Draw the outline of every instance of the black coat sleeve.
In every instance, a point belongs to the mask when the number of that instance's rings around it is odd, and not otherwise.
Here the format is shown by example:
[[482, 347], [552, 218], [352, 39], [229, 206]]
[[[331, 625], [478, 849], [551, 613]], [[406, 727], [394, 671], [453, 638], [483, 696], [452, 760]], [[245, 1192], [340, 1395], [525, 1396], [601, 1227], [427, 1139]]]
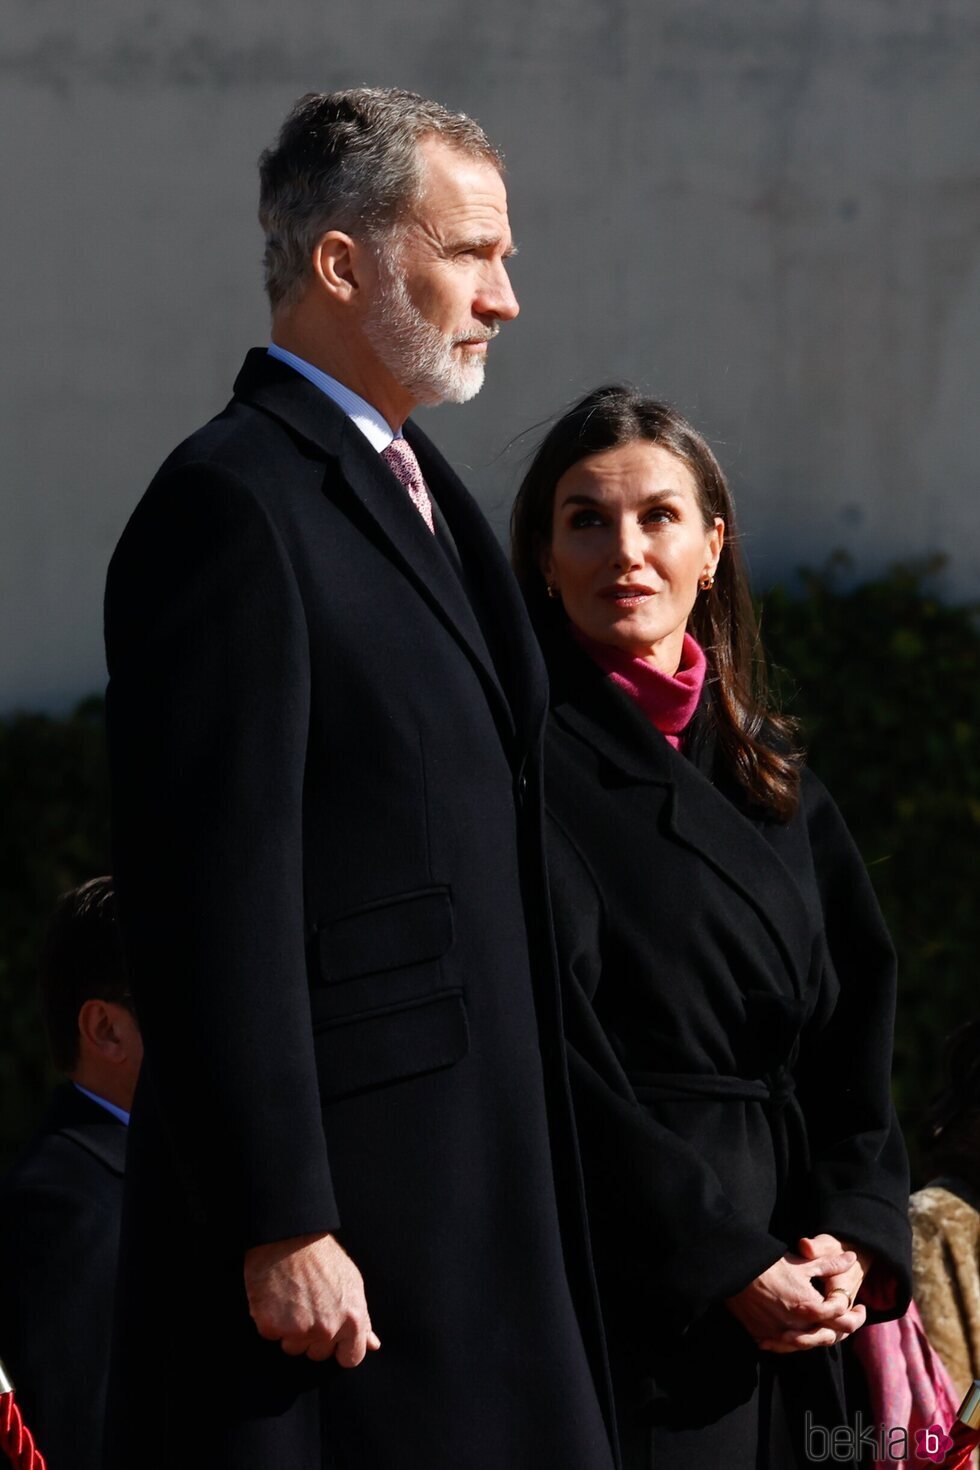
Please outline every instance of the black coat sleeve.
[[622, 1313], [633, 1326], [644, 1317], [672, 1332], [683, 1331], [714, 1305], [737, 1293], [782, 1256], [787, 1245], [736, 1210], [710, 1165], [678, 1135], [658, 1122], [639, 1104], [592, 1004], [602, 982], [602, 900], [583, 857], [553, 817], [548, 818], [548, 863], [563, 984], [563, 1003], [570, 1075], [595, 1255], [607, 1313]]
[[812, 1233], [828, 1232], [873, 1250], [876, 1263], [866, 1294], [870, 1320], [886, 1320], [905, 1312], [911, 1291], [911, 1241], [908, 1217], [908, 1159], [891, 1097], [890, 1085], [896, 990], [895, 953], [864, 864], [836, 806], [820, 782], [807, 771], [804, 778], [803, 801], [824, 923], [825, 945], [821, 988], [815, 1011], [805, 1032], [798, 1068], [798, 1091], [807, 1121], [811, 1149], [810, 1198], [815, 1213]]
[[15, 1170], [0, 1189], [0, 1355], [15, 1385], [18, 1403], [51, 1470], [101, 1470], [102, 1441], [123, 1182], [77, 1144], [57, 1135], [47, 1135], [37, 1145], [25, 1167]]
[[110, 566], [106, 600], [106, 634], [110, 678], [107, 707], [113, 817], [113, 853], [122, 929], [145, 1046], [144, 1078], [196, 1206], [238, 1237], [242, 1247], [338, 1226], [323, 1135], [311, 1031], [304, 944], [302, 814], [310, 681], [305, 614], [288, 557], [273, 524], [246, 486], [211, 464], [189, 464], [161, 473], [133, 516]]

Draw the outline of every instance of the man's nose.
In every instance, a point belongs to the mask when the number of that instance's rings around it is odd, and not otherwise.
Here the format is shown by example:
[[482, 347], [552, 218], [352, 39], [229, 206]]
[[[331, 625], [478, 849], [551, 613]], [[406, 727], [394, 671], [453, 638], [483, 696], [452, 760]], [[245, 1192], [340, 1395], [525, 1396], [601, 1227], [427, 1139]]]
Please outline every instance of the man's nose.
[[488, 315], [500, 320], [513, 320], [519, 313], [520, 307], [503, 262], [498, 262], [486, 278], [476, 303], [476, 310], [482, 315]]

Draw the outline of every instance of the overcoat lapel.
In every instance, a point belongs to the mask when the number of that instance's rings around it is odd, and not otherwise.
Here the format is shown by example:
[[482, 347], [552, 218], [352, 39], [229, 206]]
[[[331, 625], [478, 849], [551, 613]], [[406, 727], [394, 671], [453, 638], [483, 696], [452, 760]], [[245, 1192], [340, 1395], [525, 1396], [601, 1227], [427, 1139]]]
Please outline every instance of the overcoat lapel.
[[[476, 663], [511, 734], [515, 727], [514, 716], [478, 618], [450, 561], [386, 465], [351, 419], [326, 395], [291, 368], [268, 356], [262, 348], [251, 350], [233, 390], [237, 397], [272, 414], [328, 457], [338, 460], [341, 476], [352, 497], [382, 537], [387, 554], [402, 569]], [[454, 519], [462, 486], [450, 487], [448, 499], [453, 502], [453, 516], [449, 514], [444, 477], [453, 474], [417, 429], [406, 436], [411, 444], [425, 447], [424, 474], [433, 476], [432, 486], [463, 556], [460, 538], [467, 539], [468, 529]]]
[[553, 716], [587, 742], [629, 782], [664, 785], [668, 795], [666, 818], [670, 835], [699, 854], [753, 905], [780, 949], [798, 1000], [805, 992], [813, 954], [813, 932], [804, 897], [788, 869], [760, 831], [690, 760], [674, 749], [631, 700], [578, 648], [570, 648], [563, 662], [564, 677], [553, 698]]
[[405, 436], [416, 452], [425, 475], [436, 496], [459, 551], [468, 582], [476, 596], [497, 671], [509, 695], [518, 735], [527, 741], [537, 736], [546, 712], [547, 679], [543, 658], [529, 620], [524, 601], [505, 555], [478, 504], [441, 453], [413, 422], [405, 425]]

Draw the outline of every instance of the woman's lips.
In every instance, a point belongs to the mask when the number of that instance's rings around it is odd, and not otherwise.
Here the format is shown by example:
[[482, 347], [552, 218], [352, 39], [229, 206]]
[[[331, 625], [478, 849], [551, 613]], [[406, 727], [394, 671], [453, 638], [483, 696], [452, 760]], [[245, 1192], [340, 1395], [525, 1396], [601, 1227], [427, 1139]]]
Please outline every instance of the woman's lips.
[[638, 605], [649, 597], [656, 595], [655, 590], [642, 584], [625, 584], [605, 587], [600, 590], [598, 595], [605, 600], [610, 601], [621, 607], [630, 607]]

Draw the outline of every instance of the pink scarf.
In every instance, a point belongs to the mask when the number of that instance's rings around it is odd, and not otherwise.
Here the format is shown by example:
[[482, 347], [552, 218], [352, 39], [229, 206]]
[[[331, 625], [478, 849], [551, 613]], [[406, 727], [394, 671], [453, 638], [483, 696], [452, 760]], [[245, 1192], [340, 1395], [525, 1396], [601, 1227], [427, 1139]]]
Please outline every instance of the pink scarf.
[[894, 1470], [903, 1466], [919, 1466], [924, 1456], [914, 1454], [917, 1435], [937, 1424], [947, 1432], [956, 1418], [959, 1402], [958, 1395], [946, 1369], [928, 1339], [916, 1306], [913, 1301], [902, 1319], [866, 1326], [855, 1333], [852, 1340], [854, 1352], [866, 1375], [873, 1418], [877, 1426], [906, 1428], [910, 1450], [909, 1460], [890, 1457], [874, 1462], [875, 1470]]
[[660, 730], [675, 749], [680, 749], [682, 735], [697, 709], [706, 675], [706, 659], [703, 650], [690, 634], [685, 633], [680, 665], [675, 676], [667, 675], [646, 659], [589, 638], [573, 625], [572, 630], [578, 642], [593, 659], [639, 706], [650, 721]]

